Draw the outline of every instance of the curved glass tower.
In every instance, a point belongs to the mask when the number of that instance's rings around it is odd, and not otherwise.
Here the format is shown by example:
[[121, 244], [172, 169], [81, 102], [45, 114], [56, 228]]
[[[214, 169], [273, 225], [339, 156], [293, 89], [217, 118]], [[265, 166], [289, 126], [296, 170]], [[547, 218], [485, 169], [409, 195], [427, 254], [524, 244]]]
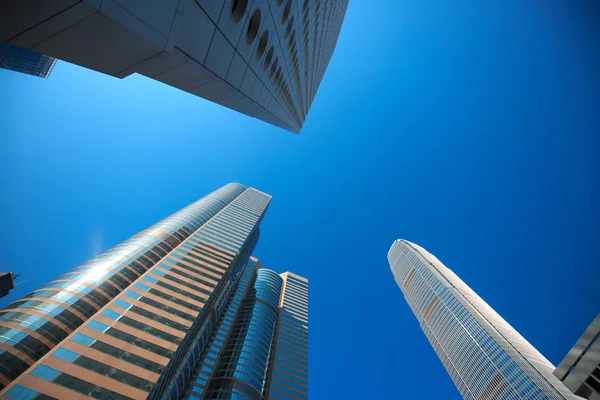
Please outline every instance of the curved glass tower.
[[186, 390], [183, 398], [192, 400], [209, 399], [240, 399], [249, 400], [272, 399], [308, 399], [308, 281], [304, 278], [288, 272], [278, 275], [273, 271], [261, 268], [259, 261], [251, 258], [215, 330]]
[[254, 283], [242, 302], [240, 309], [233, 324], [231, 333], [223, 349], [222, 355], [208, 388], [206, 397], [223, 398], [236, 395], [258, 400], [262, 398], [277, 320], [283, 279], [273, 271], [265, 269], [259, 269], [256, 273]]
[[499, 399], [580, 399], [569, 391], [553, 374], [554, 366], [543, 356], [457, 276], [437, 259], [423, 248], [404, 240], [396, 240], [388, 251], [388, 260], [395, 279], [425, 334], [447, 370], [463, 398], [476, 400]]

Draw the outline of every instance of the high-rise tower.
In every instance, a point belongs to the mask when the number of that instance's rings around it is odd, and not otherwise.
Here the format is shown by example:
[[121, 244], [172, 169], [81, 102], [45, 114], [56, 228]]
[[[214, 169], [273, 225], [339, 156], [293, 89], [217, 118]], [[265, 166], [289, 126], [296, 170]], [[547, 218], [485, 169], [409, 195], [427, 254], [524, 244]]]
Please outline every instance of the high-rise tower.
[[120, 78], [138, 73], [291, 131], [299, 133], [336, 45], [349, 0], [166, 0], [156, 1], [106, 0], [7, 0], [0, 2], [0, 40], [12, 44]]
[[[239, 374], [247, 373], [246, 357], [234, 357], [239, 346], [246, 346], [255, 358], [258, 354], [267, 361], [252, 366], [251, 377], [262, 376], [261, 385], [247, 398], [258, 398], [267, 391], [277, 344], [277, 331], [280, 325], [280, 300], [285, 296], [284, 279], [270, 270], [261, 269], [250, 256], [258, 240], [260, 224], [271, 199], [269, 195], [238, 184], [228, 184], [26, 296], [0, 311], [0, 381], [5, 390], [0, 393], [0, 398], [17, 399], [87, 398], [120, 399], [179, 399], [192, 390], [193, 384], [204, 364], [220, 366], [210, 377], [209, 388], [228, 388], [219, 384], [220, 371], [239, 370], [232, 378], [234, 388], [238, 387]], [[257, 331], [263, 334], [255, 344]], [[305, 344], [298, 340], [299, 349]], [[293, 340], [292, 349], [298, 351]]]
[[257, 269], [247, 268], [228, 305], [224, 317], [210, 340], [206, 351], [202, 356], [183, 397], [190, 400], [225, 398], [256, 399], [308, 399], [308, 281], [304, 278], [288, 272], [278, 275], [270, 270], [262, 269], [257, 259], [251, 259], [250, 263]]
[[27, 74], [44, 78], [48, 78], [57, 60], [31, 50], [27, 50], [11, 44], [0, 42], [0, 68], [6, 69]]
[[425, 334], [463, 397], [472, 400], [529, 399], [581, 399], [569, 391], [553, 374], [554, 366], [543, 356], [457, 276], [437, 259], [423, 248], [404, 240], [396, 240], [388, 251], [388, 260], [395, 279]]
[[554, 375], [563, 382], [571, 391], [580, 396], [592, 400], [600, 400], [600, 313], [592, 322], [555, 370]]

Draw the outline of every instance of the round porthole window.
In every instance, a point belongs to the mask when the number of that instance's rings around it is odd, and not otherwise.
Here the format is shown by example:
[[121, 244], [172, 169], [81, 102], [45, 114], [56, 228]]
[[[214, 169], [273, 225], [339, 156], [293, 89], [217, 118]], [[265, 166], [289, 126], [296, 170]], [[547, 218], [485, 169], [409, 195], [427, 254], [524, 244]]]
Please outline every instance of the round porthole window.
[[286, 4], [282, 15], [281, 22], [283, 24], [286, 22], [289, 16], [291, 9], [291, 0], [288, 0]]
[[256, 9], [252, 15], [249, 22], [247, 30], [246, 38], [248, 44], [252, 44], [256, 37], [260, 26], [261, 14], [260, 10]]
[[278, 65], [278, 58], [275, 58], [275, 59], [271, 67], [269, 75], [269, 78], [273, 78], [274, 75]]
[[263, 69], [266, 70], [269, 66], [272, 60], [274, 53], [274, 48], [275, 47], [271, 46], [268, 51], [264, 62]]
[[232, 17], [233, 21], [237, 23], [241, 20], [243, 16], [248, 4], [248, 0], [232, 0]]
[[292, 29], [294, 20], [293, 15], [292, 17], [287, 25], [285, 33], [285, 38], [288, 38]]
[[265, 30], [262, 34], [260, 38], [259, 44], [258, 45], [256, 55], [257, 59], [263, 58], [262, 57], [266, 49], [266, 47], [268, 43], [268, 31]]

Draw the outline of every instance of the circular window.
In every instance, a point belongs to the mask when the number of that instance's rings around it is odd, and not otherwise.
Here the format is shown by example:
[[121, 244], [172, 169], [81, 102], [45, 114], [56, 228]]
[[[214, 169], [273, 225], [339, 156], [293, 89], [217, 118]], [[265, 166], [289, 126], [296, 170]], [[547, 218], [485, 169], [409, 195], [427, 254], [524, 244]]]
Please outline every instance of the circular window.
[[275, 59], [271, 67], [269, 75], [269, 78], [273, 78], [274, 75], [277, 67], [278, 65], [278, 58], [275, 58]]
[[291, 9], [291, 0], [288, 0], [286, 4], [282, 15], [281, 22], [283, 24], [286, 22], [289, 16]]
[[264, 62], [263, 69], [266, 70], [269, 66], [272, 60], [274, 53], [274, 48], [275, 47], [271, 46], [268, 51]]
[[259, 9], [256, 9], [252, 15], [249, 22], [247, 30], [246, 38], [248, 44], [252, 44], [256, 37], [259, 29], [261, 17], [261, 13]]
[[287, 25], [285, 33], [285, 38], [288, 38], [289, 35], [293, 26], [294, 19], [293, 16], [292, 17]]
[[248, 0], [232, 0], [232, 18], [235, 23], [239, 22], [242, 18], [246, 9], [248, 4]]
[[262, 58], [263, 55], [265, 51], [268, 41], [268, 31], [265, 30], [261, 36], [257, 49], [256, 58], [258, 59]]

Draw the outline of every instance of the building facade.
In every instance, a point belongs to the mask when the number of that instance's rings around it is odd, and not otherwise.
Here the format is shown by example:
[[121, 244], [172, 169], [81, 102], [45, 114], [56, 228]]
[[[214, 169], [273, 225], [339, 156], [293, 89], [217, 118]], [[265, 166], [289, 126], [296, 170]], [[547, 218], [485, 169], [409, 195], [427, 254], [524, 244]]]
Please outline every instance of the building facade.
[[[31, 293], [0, 311], [0, 382], [4, 389], [0, 394], [0, 399], [180, 399], [193, 392], [194, 382], [205, 364], [219, 367], [209, 377], [208, 388], [225, 392], [229, 387], [247, 389], [243, 375], [250, 368], [252, 378], [263, 373], [262, 386], [241, 398], [258, 399], [268, 388], [272, 354], [276, 349], [276, 332], [280, 324], [280, 303], [285, 279], [269, 270], [260, 268], [257, 260], [250, 257], [259, 237], [259, 227], [271, 199], [270, 195], [233, 183], [219, 189]], [[251, 357], [234, 357], [240, 346], [246, 346]], [[258, 330], [266, 339], [256, 345], [253, 341]], [[221, 379], [231, 372], [232, 379]], [[250, 358], [256, 365], [246, 365]], [[203, 398], [211, 398], [207, 391]]]
[[56, 62], [56, 59], [33, 51], [24, 49], [20, 47], [8, 43], [0, 42], [0, 68], [6, 69], [27, 74], [44, 78], [48, 78]]
[[140, 2], [125, 0], [30, 0], [7, 0], [0, 3], [0, 40], [37, 52], [120, 78], [138, 73], [293, 132], [300, 131], [336, 45], [349, 0], [155, 0]]
[[554, 366], [543, 356], [456, 275], [425, 249], [405, 240], [396, 240], [388, 251], [388, 260], [395, 279], [425, 334], [457, 387], [463, 398], [476, 400], [541, 399], [578, 399], [552, 373]]
[[272, 271], [262, 268], [257, 259], [251, 259], [257, 268], [248, 268], [240, 280], [223, 319], [210, 340], [206, 351], [203, 355], [183, 396], [187, 400], [235, 398], [244, 399], [308, 399], [308, 281], [304, 278], [288, 272], [279, 275]]
[[600, 313], [592, 322], [553, 373], [559, 379], [574, 393], [582, 397], [592, 400], [600, 400], [600, 339]]

